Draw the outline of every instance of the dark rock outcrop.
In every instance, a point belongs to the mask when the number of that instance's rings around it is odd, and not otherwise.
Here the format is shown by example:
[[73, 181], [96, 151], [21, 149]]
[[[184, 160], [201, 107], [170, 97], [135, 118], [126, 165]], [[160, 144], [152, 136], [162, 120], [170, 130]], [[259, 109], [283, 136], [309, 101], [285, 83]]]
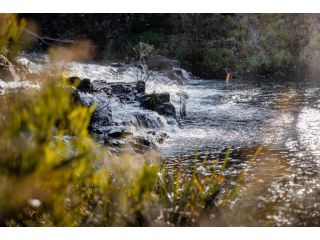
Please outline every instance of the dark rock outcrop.
[[79, 77], [71, 77], [69, 78], [68, 79], [69, 83], [75, 86], [80, 92], [91, 93], [93, 92], [93, 86], [90, 80], [90, 79], [85, 78], [81, 80]]
[[95, 93], [102, 92], [108, 97], [115, 97], [119, 99], [121, 103], [128, 103], [141, 100], [145, 93], [145, 82], [141, 81], [139, 81], [136, 83], [110, 83], [103, 81], [94, 81], [93, 88], [93, 92]]
[[99, 110], [99, 109], [94, 111], [91, 118], [89, 126], [89, 130], [92, 132], [99, 132], [99, 128], [102, 126], [110, 126], [112, 123], [112, 112], [110, 108], [106, 108]]
[[138, 81], [136, 85], [136, 86], [137, 93], [141, 93], [139, 94], [144, 93], [145, 93], [145, 82], [143, 81]]
[[163, 124], [159, 118], [157, 119], [154, 118], [149, 116], [146, 114], [137, 113], [136, 115], [135, 113], [135, 117], [137, 121], [137, 126], [139, 127], [155, 129], [159, 129], [159, 128], [163, 127]]
[[146, 109], [152, 110], [158, 112], [159, 114], [168, 116], [176, 118], [176, 112], [174, 107], [170, 102], [170, 94], [168, 93], [162, 93], [158, 94], [154, 93], [152, 94], [146, 94], [143, 98], [141, 102], [141, 107], [143, 107]]
[[158, 106], [156, 110], [159, 114], [173, 117], [176, 117], [176, 111], [174, 106], [169, 102], [165, 103], [164, 103]]
[[123, 138], [127, 136], [132, 135], [132, 132], [128, 131], [130, 130], [126, 128], [114, 128], [110, 130], [107, 134], [108, 138]]
[[82, 92], [91, 93], [92, 93], [93, 89], [93, 86], [90, 80], [91, 79], [84, 78], [86, 79], [83, 79], [81, 80], [79, 85], [77, 87], [78, 90]]
[[[91, 95], [81, 94], [80, 90], [76, 91], [83, 99], [84, 104], [90, 106], [92, 101], [99, 103], [92, 116], [90, 124], [90, 132], [99, 140], [103, 143], [111, 147], [111, 151], [117, 152], [122, 151], [133, 151], [142, 153], [151, 149], [157, 149], [156, 143], [162, 143], [165, 137], [161, 131], [164, 126], [162, 118], [153, 113], [147, 112], [138, 112], [133, 115], [135, 119], [113, 119], [112, 113], [108, 99], [117, 99], [124, 104], [134, 104], [142, 107], [170, 117], [176, 117], [176, 111], [174, 107], [170, 102], [170, 94], [166, 92], [158, 94], [145, 94], [145, 82], [141, 81], [132, 83], [122, 82], [112, 82], [95, 80], [92, 84], [92, 88], [93, 98]], [[149, 133], [138, 136], [133, 135], [132, 127], [148, 129], [154, 133]], [[171, 118], [167, 120], [175, 120]]]
[[134, 146], [134, 150], [137, 152], [141, 152], [141, 153], [147, 150], [152, 149], [157, 149], [157, 147], [151, 140], [141, 137], [136, 137], [133, 145]]

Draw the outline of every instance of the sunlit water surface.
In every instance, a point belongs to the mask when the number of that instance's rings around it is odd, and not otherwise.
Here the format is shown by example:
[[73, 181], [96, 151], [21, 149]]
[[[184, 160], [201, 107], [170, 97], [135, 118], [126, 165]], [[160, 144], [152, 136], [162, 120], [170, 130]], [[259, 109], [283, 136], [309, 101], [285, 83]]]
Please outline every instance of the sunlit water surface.
[[[214, 171], [219, 172], [227, 149], [231, 148], [231, 154], [228, 159], [228, 167], [222, 174], [228, 179], [228, 184], [234, 187], [239, 187], [237, 198], [232, 201], [228, 207], [222, 208], [220, 212], [210, 218], [208, 225], [281, 226], [311, 226], [320, 224], [320, 181], [319, 176], [320, 160], [320, 87], [317, 82], [303, 81], [267, 81], [259, 79], [253, 82], [242, 81], [235, 79], [228, 84], [220, 80], [207, 80], [191, 79], [187, 73], [183, 72], [186, 80], [181, 84], [171, 80], [159, 73], [154, 73], [152, 78], [147, 81], [147, 92], [161, 92], [168, 91], [171, 95], [171, 100], [179, 113], [181, 105], [181, 96], [187, 94], [188, 98], [186, 106], [187, 114], [185, 118], [178, 117], [177, 121], [169, 120], [149, 110], [151, 117], [156, 118], [163, 123], [160, 128], [155, 130], [166, 132], [169, 136], [163, 143], [158, 145], [159, 150], [162, 156], [173, 171], [178, 165], [184, 167], [186, 173], [194, 167], [195, 161], [202, 165], [197, 169], [207, 176]], [[93, 81], [98, 80], [104, 80], [108, 82], [136, 82], [136, 74], [139, 69], [127, 66], [121, 72], [116, 67], [95, 64], [73, 63], [68, 67], [81, 76], [89, 78]], [[112, 109], [114, 118], [121, 124], [124, 120], [131, 120], [136, 113], [149, 113], [135, 104], [123, 104], [115, 100], [109, 103]], [[23, 56], [20, 61], [24, 61], [35, 71], [39, 71], [40, 65]], [[146, 134], [146, 129], [136, 129], [135, 134]], [[240, 184], [237, 178], [241, 173], [245, 180]], [[94, 96], [85, 96], [89, 98]]]

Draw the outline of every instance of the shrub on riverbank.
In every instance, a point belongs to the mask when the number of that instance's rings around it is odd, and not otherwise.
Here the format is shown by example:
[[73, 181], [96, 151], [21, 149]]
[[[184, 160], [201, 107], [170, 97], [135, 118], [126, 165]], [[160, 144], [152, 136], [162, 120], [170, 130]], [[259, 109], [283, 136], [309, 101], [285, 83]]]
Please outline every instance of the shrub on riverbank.
[[[94, 15], [86, 14], [61, 14], [42, 17], [41, 15], [31, 15], [40, 25], [45, 35], [56, 37], [75, 38], [79, 37], [93, 40], [98, 47], [99, 58], [116, 59], [129, 61], [135, 58], [136, 54], [133, 48], [141, 42], [155, 46], [155, 53], [179, 60], [185, 68], [200, 77], [209, 78], [217, 77], [224, 78], [226, 71], [231, 71], [240, 77], [274, 76], [278, 73], [283, 76], [300, 71], [305, 71], [306, 67], [312, 65], [311, 59], [317, 58], [318, 53], [317, 41], [319, 16], [315, 14], [103, 14]], [[100, 26], [95, 29], [89, 26]]]
[[0, 178], [2, 183], [0, 189], [0, 225], [5, 226], [137, 226], [194, 225], [213, 208], [220, 184], [225, 180], [222, 174], [224, 167], [219, 175], [213, 171], [212, 176], [205, 176], [195, 170], [189, 175], [179, 169], [175, 172], [170, 172], [165, 165], [160, 164], [158, 157], [152, 151], [144, 154], [129, 154], [111, 155], [106, 147], [98, 145], [90, 136], [87, 129], [93, 108], [84, 107], [78, 103], [73, 101], [72, 92], [69, 87], [57, 86], [57, 82], [52, 79], [39, 90], [18, 91], [1, 96], [0, 143]]

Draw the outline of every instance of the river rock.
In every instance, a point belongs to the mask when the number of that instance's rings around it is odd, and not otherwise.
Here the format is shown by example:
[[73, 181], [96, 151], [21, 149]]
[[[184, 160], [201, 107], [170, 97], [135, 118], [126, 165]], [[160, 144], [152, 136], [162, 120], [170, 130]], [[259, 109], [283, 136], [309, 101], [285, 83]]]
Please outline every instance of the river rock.
[[145, 151], [151, 149], [157, 149], [157, 146], [150, 140], [143, 137], [135, 137], [134, 146], [134, 150], [137, 152], [143, 153]]
[[77, 88], [79, 91], [88, 93], [92, 93], [93, 89], [93, 86], [90, 80], [91, 79], [84, 78], [86, 79], [82, 79], [80, 82], [80, 83]]
[[112, 112], [110, 108], [109, 107], [105, 107], [107, 108], [95, 110], [92, 115], [89, 126], [89, 130], [92, 132], [96, 132], [97, 133], [101, 132], [100, 129], [105, 127], [108, 126], [112, 125], [113, 122], [112, 117]]
[[69, 83], [73, 85], [78, 81], [79, 83], [76, 87], [80, 92], [91, 93], [92, 93], [93, 89], [93, 86], [90, 80], [90, 79], [85, 78], [81, 80], [79, 77], [71, 77], [69, 78], [68, 79]]
[[136, 85], [137, 94], [138, 93], [145, 93], [145, 82], [143, 81], [138, 81]]
[[159, 129], [163, 127], [163, 124], [160, 118], [155, 118], [149, 115], [140, 113], [138, 113], [134, 115], [137, 121], [136, 120], [138, 127], [147, 128], [155, 129]]
[[128, 129], [122, 128], [114, 128], [108, 132], [108, 138], [123, 138], [129, 135], [133, 135], [132, 134]]
[[144, 97], [141, 102], [141, 106], [144, 108], [158, 112], [159, 114], [174, 117], [176, 117], [176, 112], [174, 107], [170, 102], [170, 94], [166, 92], [165, 93], [155, 94], [157, 93], [150, 94], [146, 94]]
[[144, 96], [145, 94], [145, 82], [141, 81], [139, 81], [135, 83], [96, 83], [94, 85], [94, 92], [103, 91], [107, 96], [111, 97], [115, 97], [119, 99], [121, 103], [131, 103], [135, 101], [136, 101], [140, 102]]
[[176, 117], [176, 111], [174, 106], [169, 102], [165, 103], [161, 105], [160, 104], [156, 110], [159, 114], [169, 116]]

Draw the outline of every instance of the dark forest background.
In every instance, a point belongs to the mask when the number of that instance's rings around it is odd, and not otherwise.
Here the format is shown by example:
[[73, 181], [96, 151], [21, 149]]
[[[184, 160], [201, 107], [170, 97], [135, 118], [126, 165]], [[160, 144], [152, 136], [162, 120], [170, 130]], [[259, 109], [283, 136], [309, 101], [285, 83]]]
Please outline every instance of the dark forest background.
[[[96, 60], [105, 59], [123, 61], [129, 61], [136, 56], [135, 47], [141, 42], [154, 46], [153, 54], [160, 55], [179, 60], [184, 68], [190, 71], [196, 76], [204, 78], [220, 78], [225, 77], [225, 71], [233, 71], [235, 77], [270, 77], [287, 78], [312, 69], [312, 73], [319, 69], [313, 65], [318, 61], [319, 44], [320, 40], [319, 33], [319, 16], [315, 14], [20, 14], [24, 17], [37, 23], [40, 36], [62, 39], [90, 39], [98, 48]], [[48, 47], [39, 40], [35, 47], [42, 49]]]

